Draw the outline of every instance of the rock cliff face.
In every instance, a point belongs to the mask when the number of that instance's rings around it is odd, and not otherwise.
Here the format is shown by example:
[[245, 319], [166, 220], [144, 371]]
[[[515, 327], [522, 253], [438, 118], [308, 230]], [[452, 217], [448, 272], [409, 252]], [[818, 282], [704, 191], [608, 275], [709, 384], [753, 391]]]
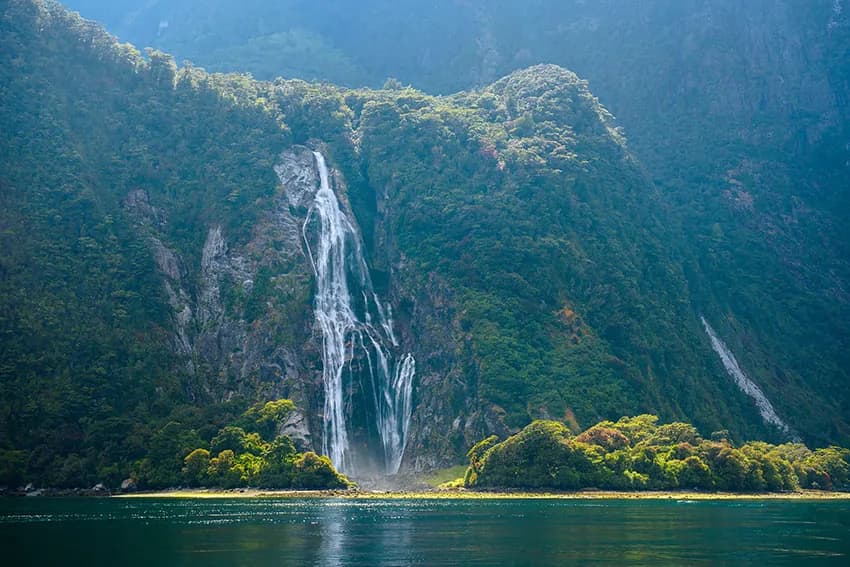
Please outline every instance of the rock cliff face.
[[[172, 331], [171, 344], [184, 363], [192, 398], [199, 402], [222, 402], [238, 394], [269, 399], [285, 397], [294, 399], [307, 415], [293, 417], [288, 427], [306, 448], [312, 448], [312, 432], [321, 431], [316, 369], [321, 337], [315, 334], [310, 307], [312, 276], [304, 250], [301, 229], [306, 202], [317, 183], [310, 150], [299, 148], [284, 153], [275, 169], [280, 182], [270, 206], [252, 227], [250, 240], [240, 245], [229, 244], [225, 230], [219, 225], [209, 226], [200, 258], [184, 258], [166, 244], [162, 231], [169, 218], [142, 190], [130, 192], [124, 205], [135, 222], [137, 231], [144, 235], [159, 272], [171, 312]], [[197, 266], [198, 271], [192, 274], [186, 266]]]
[[[164, 243], [163, 229], [169, 214], [155, 205], [144, 190], [133, 191], [125, 198], [125, 207], [146, 240], [158, 270], [171, 312], [172, 333], [170, 342], [187, 372], [193, 400], [221, 402], [239, 394], [264, 399], [291, 397], [304, 412], [296, 414], [284, 428], [305, 448], [321, 450], [323, 425], [322, 358], [322, 332], [313, 312], [314, 279], [305, 245], [307, 213], [312, 206], [319, 180], [312, 149], [297, 145], [283, 153], [274, 167], [279, 182], [270, 210], [265, 211], [252, 228], [250, 241], [240, 245], [230, 244], [221, 225], [209, 226], [199, 259], [185, 259]], [[488, 429], [480, 416], [474, 385], [466, 384], [466, 374], [460, 366], [462, 338], [448, 287], [435, 275], [420, 287], [418, 274], [413, 274], [391, 242], [393, 235], [388, 232], [376, 254], [393, 260], [387, 287], [390, 308], [403, 316], [395, 323], [401, 344], [411, 346], [422, 373], [416, 377], [416, 409], [404, 465], [406, 469], [428, 469], [451, 462]], [[355, 434], [375, 426], [361, 421], [372, 418], [356, 406], [365, 394], [355, 392], [346, 397], [346, 412]], [[337, 170], [331, 169], [332, 184], [343, 211], [350, 219], [356, 219], [349, 203], [345, 180]], [[352, 370], [365, 362], [349, 360]], [[186, 266], [198, 265], [198, 273], [192, 274]]]
[[[315, 284], [305, 246], [305, 222], [319, 182], [312, 150], [300, 145], [283, 152], [274, 168], [279, 181], [271, 209], [265, 212], [252, 228], [251, 240], [241, 245], [229, 244], [222, 226], [209, 226], [199, 259], [185, 259], [164, 243], [163, 228], [169, 217], [143, 190], [132, 191], [125, 199], [125, 207], [148, 244], [159, 273], [171, 312], [171, 344], [186, 370], [193, 400], [220, 402], [239, 394], [261, 399], [292, 398], [301, 409], [283, 429], [305, 448], [321, 450], [323, 425], [322, 358], [322, 331], [315, 319], [312, 302]], [[375, 250], [378, 262], [389, 273], [385, 286], [400, 344], [410, 346], [419, 371], [415, 378], [413, 416], [402, 470], [423, 471], [454, 463], [466, 449], [488, 431], [506, 434], [509, 430], [491, 405], [479, 399], [473, 363], [468, 360], [470, 336], [461, 327], [452, 289], [436, 272], [423, 279], [398, 249], [390, 229], [394, 206], [382, 198], [377, 206], [385, 213], [374, 229], [380, 243]], [[372, 418], [356, 406], [364, 395], [353, 391], [346, 399], [346, 411], [354, 435], [375, 425], [356, 421]], [[345, 180], [339, 171], [331, 168], [332, 185], [345, 215], [354, 220]], [[365, 363], [349, 360], [353, 370]], [[198, 273], [191, 274], [188, 265], [198, 265]]]
[[488, 431], [504, 436], [510, 431], [489, 400], [480, 399], [476, 366], [471, 357], [471, 335], [461, 327], [461, 312], [453, 289], [439, 274], [433, 273], [423, 278], [404, 258], [398, 250], [391, 245], [384, 249], [396, 260], [391, 271], [394, 310], [405, 341], [410, 343], [417, 363], [411, 431], [403, 464], [403, 472], [421, 472], [455, 464], [462, 455]]

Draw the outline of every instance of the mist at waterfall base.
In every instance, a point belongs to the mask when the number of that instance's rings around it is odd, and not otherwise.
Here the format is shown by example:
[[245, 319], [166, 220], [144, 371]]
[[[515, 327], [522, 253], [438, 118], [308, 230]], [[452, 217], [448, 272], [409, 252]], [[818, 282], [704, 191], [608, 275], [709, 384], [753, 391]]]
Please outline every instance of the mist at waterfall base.
[[415, 360], [412, 354], [403, 352], [394, 331], [391, 306], [383, 303], [374, 290], [356, 224], [344, 212], [333, 190], [324, 155], [313, 151], [319, 178], [319, 185], [303, 226], [303, 237], [315, 278], [314, 315], [322, 336], [323, 425], [321, 449], [341, 472], [358, 479], [398, 474], [404, 454], [411, 418]]

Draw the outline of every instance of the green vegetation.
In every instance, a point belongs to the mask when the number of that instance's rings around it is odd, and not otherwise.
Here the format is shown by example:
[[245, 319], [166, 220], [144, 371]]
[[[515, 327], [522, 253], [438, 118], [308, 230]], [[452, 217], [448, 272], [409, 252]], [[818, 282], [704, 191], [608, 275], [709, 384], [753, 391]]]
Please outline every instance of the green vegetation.
[[311, 452], [298, 453], [289, 437], [276, 435], [277, 430], [295, 408], [291, 400], [279, 400], [251, 406], [242, 416], [237, 425], [228, 425], [221, 429], [206, 446], [193, 449], [183, 458], [182, 478], [185, 484], [191, 487], [201, 486], [227, 488], [250, 486], [267, 488], [329, 489], [350, 487], [351, 483], [336, 471], [329, 459]]
[[[69, 0], [67, 4], [103, 21], [122, 37], [171, 51], [213, 69], [251, 72], [264, 79], [282, 76], [378, 87], [390, 76], [431, 93], [447, 94], [487, 84], [518, 69], [541, 62], [557, 63], [590, 81], [593, 92], [629, 132], [630, 147], [663, 195], [657, 204], [670, 233], [659, 253], [684, 269], [688, 305], [705, 313], [784, 417], [813, 443], [850, 442], [850, 348], [850, 261], [850, 192], [846, 191], [850, 160], [847, 100], [850, 10], [829, 2], [642, 2], [537, 0], [533, 2], [362, 0], [355, 11], [343, 0], [308, 3], [296, 0], [233, 2], [210, 0], [201, 11], [194, 0], [149, 3], [142, 7], [132, 0]], [[669, 337], [650, 337], [641, 363], [626, 359], [635, 345], [596, 359], [592, 373], [585, 364], [560, 366], [574, 377], [601, 374], [625, 361], [629, 381], [651, 382], [650, 373], [662, 376], [653, 399], [618, 413], [575, 409], [585, 423], [631, 411], [654, 411], [668, 418], [687, 416], [699, 426], [722, 423], [751, 438], [766, 434], [737, 420], [744, 407], [702, 409], [705, 399], [734, 399], [734, 392], [713, 396], [683, 394], [707, 388], [692, 369], [708, 362], [665, 360]], [[647, 290], [659, 286], [642, 278], [667, 266], [641, 266], [632, 285], [638, 295], [610, 305], [627, 321], [591, 321], [598, 335], [615, 343], [635, 331], [633, 321], [643, 319]], [[584, 273], [569, 291], [570, 309], [589, 319], [588, 298], [576, 299], [576, 288], [596, 292], [608, 282]], [[554, 239], [550, 247], [589, 253], [577, 263], [614, 264], [621, 258]], [[525, 341], [499, 321], [486, 349]], [[609, 227], [609, 221], [584, 208], [569, 221]], [[534, 132], [535, 121], [516, 115], [514, 133]], [[643, 247], [641, 234], [622, 234], [622, 248]], [[512, 306], [488, 297], [485, 301], [513, 321]], [[471, 217], [473, 227], [479, 212], [468, 205], [454, 217]], [[624, 389], [609, 375], [602, 381], [605, 389]], [[593, 391], [594, 380], [563, 389]], [[614, 191], [602, 177], [589, 186]], [[510, 356], [505, 366], [525, 365], [527, 360]], [[417, 179], [435, 168], [424, 159]], [[655, 335], [663, 320], [645, 325]], [[537, 361], [530, 374], [536, 376], [546, 362]], [[159, 20], [171, 23], [165, 31], [155, 29]], [[431, 179], [414, 187], [426, 190]], [[552, 407], [548, 415], [563, 416]]]
[[437, 470], [430, 473], [423, 478], [422, 481], [433, 488], [440, 487], [446, 487], [447, 483], [450, 484], [457, 480], [458, 478], [462, 478], [467, 468], [465, 465], [457, 465], [449, 468]]
[[348, 179], [365, 169], [369, 187], [379, 188], [392, 212], [378, 227], [379, 239], [397, 243], [398, 251], [387, 250], [375, 255], [403, 255], [412, 274], [405, 283], [411, 295], [429, 285], [426, 275], [449, 283], [458, 314], [452, 344], [475, 378], [478, 392], [511, 427], [521, 427], [534, 418], [571, 416], [585, 424], [650, 407], [670, 419], [685, 416], [707, 430], [729, 422], [737, 434], [763, 437], [769, 434], [729, 379], [717, 379], [712, 370], [717, 363], [692, 312], [685, 275], [668, 248], [675, 236], [664, 222], [665, 206], [626, 150], [624, 137], [581, 79], [557, 66], [537, 66], [511, 75], [482, 90], [449, 97], [430, 97], [413, 90], [348, 92], [345, 101], [358, 128], [361, 159], [358, 169], [341, 164]]
[[[32, 481], [42, 486], [85, 487], [102, 481], [114, 487], [135, 470], [140, 482], [149, 488], [179, 485], [185, 451], [198, 446], [262, 395], [248, 391], [224, 398], [222, 385], [210, 386], [218, 370], [202, 359], [193, 372], [174, 348], [174, 321], [149, 238], [156, 237], [180, 257], [188, 294], [197, 294], [202, 249], [209, 226], [220, 225], [232, 244], [247, 241], [257, 218], [269, 207], [278, 181], [271, 166], [291, 138], [278, 110], [268, 105], [257, 84], [244, 76], [214, 76], [189, 66], [178, 70], [171, 57], [153, 50], [144, 55], [53, 3], [14, 0], [3, 4], [0, 20], [0, 252], [0, 486]], [[142, 192], [147, 198], [134, 211], [128, 204], [128, 196]], [[268, 294], [261, 280], [256, 294]], [[295, 326], [300, 319], [290, 315], [288, 325]], [[259, 300], [248, 296], [249, 307]]]
[[[779, 439], [722, 371], [700, 325], [698, 311], [704, 312], [786, 419], [808, 442], [824, 444], [849, 440], [846, 263], [829, 245], [835, 224], [823, 213], [812, 213], [804, 197], [846, 212], [846, 198], [829, 192], [796, 195], [800, 172], [817, 171], [813, 187], [844, 187], [840, 151], [778, 170], [770, 165], [778, 153], [760, 150], [757, 161], [733, 168], [740, 144], [702, 151], [707, 115], [683, 129], [629, 132], [640, 148], [665, 137], [677, 153], [660, 160], [686, 173], [653, 185], [606, 110], [575, 74], [550, 64], [520, 71], [478, 90], [438, 98], [403, 86], [416, 66], [394, 73], [385, 90], [349, 89], [300, 81], [257, 82], [247, 75], [214, 75], [155, 50], [143, 54], [49, 1], [9, 0], [0, 15], [0, 379], [0, 485], [27, 482], [60, 487], [115, 485], [131, 475], [149, 489], [186, 484], [297, 486], [334, 482], [327, 463], [274, 436], [284, 406], [251, 405], [260, 400], [303, 394], [309, 419], [317, 421], [318, 387], [283, 361], [293, 351], [306, 357], [291, 364], [306, 374], [319, 363], [309, 335], [309, 268], [269, 259], [280, 242], [261, 238], [243, 259], [258, 266], [250, 288], [220, 283], [223, 318], [251, 336], [225, 344], [214, 328], [220, 321], [195, 317], [179, 336], [176, 302], [203, 303], [202, 249], [210, 227], [220, 226], [228, 248], [249, 248], [264, 219], [275, 216], [278, 181], [273, 170], [281, 152], [296, 143], [321, 146], [342, 177], [367, 248], [376, 288], [392, 302], [400, 338], [417, 349], [417, 368], [430, 387], [417, 389], [415, 426], [431, 415], [459, 427], [436, 430], [412, 448], [455, 463], [470, 436], [519, 428], [538, 418], [561, 418], [575, 431], [606, 418], [651, 411], [666, 420], [687, 419], [704, 432], [728, 426], [731, 439]], [[209, 19], [228, 18], [239, 41], [202, 49], [218, 58], [250, 59], [259, 50], [312, 59], [326, 70], [384, 81], [385, 72], [350, 62], [343, 39], [332, 43], [305, 20], [289, 30], [258, 34], [218, 1]], [[663, 460], [688, 463], [665, 482], [706, 482], [709, 452]], [[835, 455], [815, 452], [792, 462], [816, 471], [797, 484], [811, 486]], [[155, 241], [173, 253], [183, 296], [157, 264]], [[640, 483], [646, 471], [610, 464], [612, 483]], [[476, 55], [446, 41], [432, 55], [451, 54], [460, 67]], [[244, 375], [235, 369], [248, 344], [264, 344]], [[207, 23], [195, 17], [186, 42], [201, 45]], [[583, 483], [582, 448], [562, 455], [576, 470]], [[483, 465], [495, 449], [484, 444], [470, 457]], [[357, 15], [400, 9], [387, 0]], [[343, 33], [347, 10], [327, 11]], [[442, 22], [443, 2], [421, 13]], [[630, 452], [640, 443], [621, 431], [631, 444], [603, 453]], [[281, 277], [299, 269], [300, 280], [283, 285]], [[371, 30], [380, 38], [385, 22], [375, 18]], [[679, 128], [682, 121], [672, 115], [661, 123]], [[698, 449], [720, 441], [687, 442]]]
[[750, 442], [737, 446], [728, 440], [728, 431], [712, 433], [711, 439], [703, 439], [692, 425], [680, 422], [658, 425], [658, 416], [646, 415], [625, 417], [615, 422], [603, 421], [575, 436], [561, 423], [553, 421], [535, 421], [503, 442], [491, 437], [475, 445], [468, 453], [470, 464], [463, 483], [469, 488], [496, 489], [573, 490], [587, 488], [619, 490], [690, 490], [736, 492], [785, 492], [805, 489], [850, 490], [850, 450], [834, 446], [813, 451], [798, 442], [774, 445], [763, 442]]

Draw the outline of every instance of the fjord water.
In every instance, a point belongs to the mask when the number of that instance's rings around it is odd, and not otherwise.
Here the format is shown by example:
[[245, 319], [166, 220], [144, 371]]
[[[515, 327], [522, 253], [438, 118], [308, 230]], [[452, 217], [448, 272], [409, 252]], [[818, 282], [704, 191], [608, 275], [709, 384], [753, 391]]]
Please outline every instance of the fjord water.
[[21, 498], [0, 500], [0, 540], [7, 565], [197, 565], [206, 567], [240, 565], [397, 566], [408, 565], [553, 565], [599, 563], [658, 565], [776, 564], [783, 565], [847, 565], [850, 560], [850, 501], [739, 501], [494, 499], [484, 500], [406, 499], [347, 500], [343, 499], [71, 499]]

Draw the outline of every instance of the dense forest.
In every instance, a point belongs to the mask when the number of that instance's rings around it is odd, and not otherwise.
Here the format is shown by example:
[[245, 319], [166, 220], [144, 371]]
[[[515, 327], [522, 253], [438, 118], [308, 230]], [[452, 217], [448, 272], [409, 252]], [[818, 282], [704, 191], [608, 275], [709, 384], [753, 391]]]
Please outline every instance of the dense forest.
[[127, 463], [161, 451], [179, 453], [181, 440], [171, 422], [213, 427], [246, 409], [248, 403], [235, 401], [215, 415], [186, 405], [196, 394], [178, 365], [166, 330], [169, 320], [167, 297], [148, 245], [124, 205], [124, 197], [138, 186], [169, 207], [174, 221], [162, 227], [174, 248], [190, 254], [204, 244], [196, 228], [216, 219], [242, 238], [249, 229], [255, 206], [274, 191], [273, 161], [288, 139], [283, 126], [251, 100], [253, 83], [234, 77], [214, 77], [185, 68], [179, 75], [171, 57], [152, 51], [146, 59], [130, 45], [119, 45], [98, 26], [71, 15], [55, 5], [13, 1], [3, 9], [0, 72], [3, 89], [0, 107], [2, 171], [0, 175], [2, 214], [0, 281], [2, 344], [0, 428], [4, 484], [26, 476], [48, 484], [85, 486], [100, 480], [114, 485], [128, 475]]
[[642, 415], [599, 423], [576, 435], [558, 421], [535, 421], [518, 433], [501, 442], [494, 435], [479, 442], [468, 453], [470, 464], [462, 483], [467, 487], [481, 489], [539, 489], [571, 490], [591, 488], [618, 490], [687, 490], [741, 492], [790, 492], [801, 488], [839, 490], [850, 488], [850, 450], [837, 447], [811, 450], [799, 442], [774, 445], [759, 441], [736, 445], [728, 439], [729, 433], [723, 430], [712, 433], [710, 439], [704, 439], [691, 424], [679, 422], [659, 425], [657, 415]]
[[[740, 114], [686, 119], [687, 95], [665, 107], [672, 114], [652, 125], [633, 108], [657, 109], [638, 96], [631, 104], [586, 59], [577, 66], [592, 83], [557, 65], [519, 65], [561, 59], [536, 51], [460, 81], [438, 62], [454, 52], [453, 65], [481, 70], [481, 54], [447, 42], [434, 47], [432, 63], [406, 67], [353, 48], [359, 37], [408, 4], [365, 3], [363, 26], [343, 26], [336, 2], [319, 15], [309, 2], [276, 3], [276, 16], [257, 17], [272, 4], [253, 1], [234, 14], [215, 2], [186, 29], [193, 2], [175, 2], [168, 17], [141, 10], [131, 22], [119, 1], [102, 18], [128, 32], [142, 21], [156, 22], [154, 34], [134, 36], [215, 69], [252, 70], [259, 76], [213, 73], [155, 49], [141, 51], [53, 1], [9, 0], [0, 14], [0, 431], [0, 485], [26, 482], [69, 487], [136, 479], [142, 486], [198, 485], [345, 486], [322, 452], [321, 336], [312, 314], [313, 277], [301, 234], [308, 209], [291, 201], [292, 188], [317, 184], [310, 151], [323, 151], [332, 167], [333, 186], [361, 236], [375, 289], [391, 306], [400, 341], [417, 359], [411, 433], [402, 469], [419, 471], [457, 464], [476, 441], [495, 433], [509, 441], [472, 450], [473, 486], [510, 486], [504, 471], [520, 462], [511, 449], [518, 440], [544, 432], [550, 459], [580, 459], [588, 476], [543, 483], [531, 462], [525, 486], [644, 488], [688, 487], [753, 490], [843, 486], [840, 449], [807, 450], [794, 439], [820, 446], [850, 441], [847, 277], [845, 164], [842, 116], [758, 115], [737, 141], [716, 137], [736, 130]], [[435, 3], [422, 21], [479, 30], [484, 17], [498, 53], [507, 53], [510, 34], [499, 27], [512, 10], [492, 4], [492, 16], [468, 13], [462, 2]], [[701, 321], [706, 318], [789, 427], [785, 430], [762, 420], [760, 407], [728, 373]], [[665, 427], [634, 417], [651, 432], [631, 439], [621, 416], [645, 413], [692, 423], [701, 431], [729, 430], [721, 440], [684, 439], [660, 440]], [[714, 458], [731, 450], [747, 457], [747, 485], [729, 485]], [[367, 392], [354, 385], [346, 401], [353, 432], [368, 439], [368, 416], [357, 409]], [[830, 102], [848, 91], [841, 64], [823, 61]], [[271, 420], [261, 416], [267, 401], [291, 398], [296, 405]], [[770, 137], [790, 124], [810, 133], [804, 142]], [[291, 67], [265, 57], [265, 71], [251, 66], [256, 51], [288, 57]], [[628, 438], [617, 449], [593, 441], [613, 430]], [[291, 28], [256, 31], [257, 20], [294, 22]], [[424, 39], [414, 34], [403, 41], [410, 51], [379, 49], [403, 58]], [[845, 31], [839, 17], [828, 39], [843, 50]], [[603, 421], [578, 437], [540, 419], [561, 421], [572, 431]], [[595, 85], [624, 110], [614, 119]], [[288, 75], [335, 80], [347, 86], [275, 77]], [[87, 15], [103, 4], [69, 2]], [[532, 38], [534, 29], [522, 27], [516, 43]], [[213, 31], [230, 21], [232, 38]], [[764, 439], [777, 445], [740, 443], [743, 439]], [[386, 77], [424, 86], [432, 95]], [[765, 467], [781, 468], [777, 482]]]

